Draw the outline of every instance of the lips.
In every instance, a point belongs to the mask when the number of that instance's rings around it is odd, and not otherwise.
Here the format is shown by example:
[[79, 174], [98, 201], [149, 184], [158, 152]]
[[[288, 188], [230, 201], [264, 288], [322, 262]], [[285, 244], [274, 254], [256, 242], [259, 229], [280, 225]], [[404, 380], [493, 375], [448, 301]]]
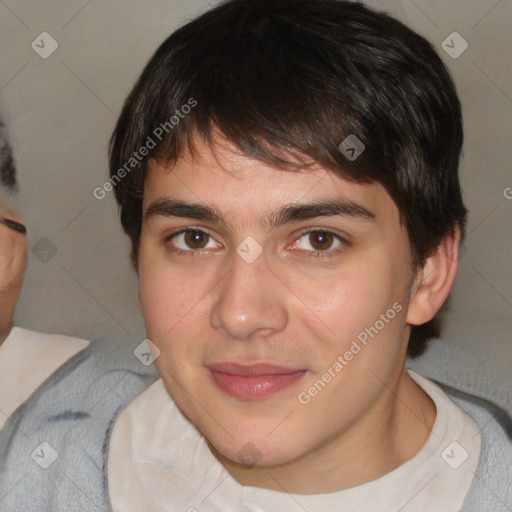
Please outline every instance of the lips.
[[279, 366], [263, 363], [244, 365], [236, 363], [230, 363], [225, 362], [208, 365], [213, 381], [219, 389], [228, 394], [235, 397], [248, 400], [254, 400], [266, 398], [277, 393], [294, 384], [304, 376], [307, 370]]
[[246, 365], [235, 363], [220, 363], [218, 364], [214, 364], [208, 365], [208, 368], [213, 371], [234, 375], [247, 376], [282, 375], [294, 373], [301, 370], [284, 367], [262, 363]]

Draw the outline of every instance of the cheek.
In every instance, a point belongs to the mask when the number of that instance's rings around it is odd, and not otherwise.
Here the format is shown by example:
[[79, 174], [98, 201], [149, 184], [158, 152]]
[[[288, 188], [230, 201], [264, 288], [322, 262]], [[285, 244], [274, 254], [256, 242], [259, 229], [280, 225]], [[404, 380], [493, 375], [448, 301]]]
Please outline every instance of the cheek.
[[165, 332], [170, 329], [192, 309], [194, 299], [197, 292], [197, 288], [189, 277], [185, 277], [175, 270], [171, 269], [164, 259], [147, 250], [141, 251], [139, 262], [139, 291], [143, 315], [147, 326], [153, 330]]
[[389, 279], [385, 280], [386, 273], [382, 269], [354, 266], [336, 271], [330, 277], [320, 280], [304, 280], [297, 294], [312, 313], [304, 318], [312, 318], [311, 326], [316, 322], [319, 326], [318, 335], [323, 338], [349, 341], [366, 327], [373, 324], [393, 303]]
[[341, 371], [337, 372], [329, 392], [324, 395], [324, 400], [332, 393], [332, 399], [339, 400], [338, 391], [350, 389], [354, 397], [372, 396], [380, 386], [378, 378], [388, 376], [396, 363], [402, 349], [402, 337], [405, 320], [406, 287], [393, 270], [393, 266], [382, 257], [379, 262], [362, 260], [337, 273], [336, 279], [323, 280], [321, 288], [310, 282], [308, 299], [315, 305], [311, 308], [323, 321], [314, 325], [315, 316], [303, 317], [312, 319], [306, 327], [321, 343], [323, 368], [317, 367], [317, 371], [321, 372], [330, 367], [342, 356]]
[[[400, 309], [401, 303], [395, 308], [380, 297], [385, 306], [379, 307], [364, 302], [365, 294], [360, 294], [359, 311], [340, 316], [337, 326], [336, 337], [328, 346], [324, 345], [323, 356], [324, 364], [303, 388], [302, 400], [308, 400], [307, 409], [309, 417], [324, 419], [324, 424], [320, 427], [325, 432], [325, 415], [328, 410], [330, 424], [345, 425], [373, 403], [383, 391], [392, 374], [396, 369], [403, 350], [402, 339], [402, 332], [405, 319], [405, 308]], [[388, 322], [381, 319], [381, 313]], [[357, 301], [349, 301], [353, 304]]]
[[205, 309], [208, 303], [207, 293], [209, 288], [204, 284], [204, 280], [199, 276], [194, 278], [189, 275], [184, 275], [157, 261], [142, 258], [139, 268], [139, 292], [147, 337], [161, 350], [161, 357], [156, 358], [155, 363], [159, 371], [175, 373], [179, 362], [194, 361], [200, 356], [201, 350], [196, 341], [206, 339], [201, 331], [204, 327]]

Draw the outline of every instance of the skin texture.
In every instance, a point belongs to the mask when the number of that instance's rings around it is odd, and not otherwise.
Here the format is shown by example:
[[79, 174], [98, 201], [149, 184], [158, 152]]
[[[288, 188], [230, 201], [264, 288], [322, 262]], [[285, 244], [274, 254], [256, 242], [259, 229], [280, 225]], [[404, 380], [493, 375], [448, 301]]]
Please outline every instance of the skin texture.
[[[21, 290], [25, 268], [27, 263], [27, 240], [26, 235], [6, 225], [2, 222], [0, 226], [0, 337], [0, 345], [5, 339], [11, 330], [13, 323], [14, 310]], [[5, 204], [0, 204], [0, 219], [8, 219], [21, 224], [25, 224], [20, 214]]]
[[[435, 405], [403, 369], [411, 325], [429, 321], [448, 296], [457, 269], [458, 233], [447, 239], [418, 272], [413, 274], [407, 232], [400, 224], [397, 208], [381, 184], [353, 184], [317, 166], [300, 173], [276, 169], [235, 152], [228, 143], [219, 138], [213, 152], [198, 139], [196, 159], [186, 154], [172, 169], [150, 160], [144, 195], [144, 213], [155, 200], [170, 198], [215, 206], [231, 227], [209, 221], [153, 215], [143, 220], [139, 260], [139, 307], [145, 319], [148, 337], [161, 352], [154, 362], [171, 397], [193, 424], [205, 435], [215, 456], [241, 484], [301, 494], [333, 492], [376, 479], [413, 457], [427, 440], [436, 415]], [[216, 387], [206, 365], [223, 361], [246, 363], [264, 362], [308, 371], [299, 382], [267, 398], [256, 400], [237, 399]], [[269, 229], [259, 225], [258, 219], [289, 203], [344, 198], [363, 206], [375, 214], [376, 222], [358, 218], [326, 217], [296, 221]], [[306, 406], [298, 401], [298, 393], [308, 390], [366, 328], [374, 325], [395, 302], [403, 307]], [[235, 250], [250, 235], [264, 250], [253, 263], [246, 263]], [[347, 241], [321, 245], [314, 234], [304, 234], [306, 228], [331, 229]], [[199, 244], [187, 244], [183, 235], [170, 237], [184, 227], [200, 228], [208, 233]], [[241, 464], [240, 455], [249, 453], [251, 463]], [[321, 247], [330, 257], [312, 256]], [[171, 252], [176, 247], [185, 253]]]

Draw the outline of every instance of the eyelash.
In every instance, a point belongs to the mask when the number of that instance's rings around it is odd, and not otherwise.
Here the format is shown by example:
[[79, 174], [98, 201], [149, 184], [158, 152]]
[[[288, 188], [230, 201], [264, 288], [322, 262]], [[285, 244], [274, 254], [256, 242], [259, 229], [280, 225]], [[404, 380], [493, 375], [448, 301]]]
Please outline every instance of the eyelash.
[[[299, 240], [305, 235], [313, 232], [324, 233], [328, 233], [334, 236], [343, 245], [334, 250], [328, 249], [324, 251], [304, 251], [310, 253], [305, 257], [312, 258], [328, 258], [333, 257], [343, 250], [343, 246], [349, 245], [345, 239], [335, 232], [327, 228], [309, 228], [300, 234], [294, 243]], [[200, 232], [204, 234], [209, 238], [213, 238], [208, 232], [200, 228], [191, 227], [187, 227], [169, 235], [163, 240], [170, 252], [180, 255], [189, 256], [193, 257], [194, 256], [205, 254], [210, 251], [195, 250], [191, 249], [186, 251], [172, 246], [168, 244], [173, 238], [181, 234], [189, 232]]]

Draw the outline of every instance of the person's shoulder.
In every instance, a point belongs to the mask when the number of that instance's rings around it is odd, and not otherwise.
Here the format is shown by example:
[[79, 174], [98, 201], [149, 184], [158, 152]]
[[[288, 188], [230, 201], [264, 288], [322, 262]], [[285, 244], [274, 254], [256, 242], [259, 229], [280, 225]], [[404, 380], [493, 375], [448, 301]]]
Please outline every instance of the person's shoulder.
[[82, 379], [96, 388], [106, 381], [114, 381], [121, 375], [125, 383], [139, 379], [146, 380], [151, 382], [157, 378], [157, 373], [153, 365], [148, 363], [141, 357], [136, 357], [131, 341], [123, 340], [99, 338], [89, 341], [72, 338], [75, 342], [86, 341], [82, 348], [59, 369], [52, 377], [51, 388], [66, 380], [73, 374], [72, 381], [78, 383]]
[[100, 422], [109, 421], [114, 411], [128, 403], [145, 390], [159, 377], [153, 365], [145, 365], [134, 355], [129, 343], [124, 343], [114, 340], [96, 339], [90, 341], [84, 349], [80, 351], [55, 372], [37, 391], [38, 399], [26, 404], [28, 409], [35, 408], [40, 409], [44, 403], [44, 414], [41, 418], [42, 422], [66, 421], [75, 418], [81, 419], [91, 417]]
[[494, 512], [509, 511], [508, 505], [512, 502], [512, 482], [510, 478], [512, 474], [512, 419], [506, 411], [498, 405], [490, 401], [446, 385], [439, 383], [449, 397], [477, 423], [481, 437], [481, 451], [478, 466], [469, 492], [466, 498], [463, 512], [477, 512], [490, 510]]
[[[40, 398], [53, 396], [54, 400], [81, 402], [88, 397], [93, 398], [98, 394], [104, 393], [115, 386], [117, 393], [126, 392], [139, 393], [158, 377], [153, 365], [143, 358], [144, 350], [131, 347], [138, 344], [130, 340], [100, 338], [89, 340], [62, 334], [46, 333], [14, 326], [9, 336], [13, 346], [23, 346], [31, 353], [42, 353], [56, 362], [48, 378], [33, 393]], [[142, 352], [138, 357], [134, 354]]]
[[[434, 381], [474, 396], [483, 398], [487, 402], [495, 404], [512, 416], [512, 385], [510, 367], [506, 363], [509, 359], [509, 352], [504, 350], [500, 352], [496, 346], [494, 356], [484, 360], [472, 351], [466, 348], [443, 339], [433, 339], [430, 343], [425, 353], [417, 357], [408, 357], [406, 365], [417, 373]], [[497, 365], [498, 361], [501, 365], [497, 372]]]
[[[63, 510], [71, 501], [83, 503], [85, 510], [92, 503], [101, 503], [104, 498], [103, 479], [104, 451], [108, 432], [120, 411], [159, 377], [152, 365], [145, 366], [134, 354], [129, 344], [101, 339], [97, 339], [90, 342], [56, 371], [12, 416], [0, 434], [0, 497], [5, 494], [0, 506], [10, 506], [9, 510], [40, 510], [41, 503], [53, 510]], [[8, 491], [11, 487], [16, 489], [16, 493]]]
[[479, 462], [471, 488], [465, 502], [463, 512], [478, 512], [490, 510], [494, 512], [509, 511], [508, 504], [512, 503], [512, 481], [509, 477], [512, 473], [512, 422], [511, 405], [512, 387], [509, 381], [489, 372], [479, 371], [478, 361], [471, 360], [467, 354], [443, 340], [435, 340], [423, 356], [407, 360], [407, 366], [427, 378], [437, 383], [450, 398], [455, 403], [476, 422], [481, 436], [481, 450]]
[[80, 347], [84, 348], [89, 345], [90, 341], [86, 339], [59, 333], [50, 333], [28, 329], [16, 325], [12, 327], [8, 337], [24, 338], [23, 339], [31, 341], [35, 343], [50, 344], [58, 343], [71, 345], [75, 347]]

